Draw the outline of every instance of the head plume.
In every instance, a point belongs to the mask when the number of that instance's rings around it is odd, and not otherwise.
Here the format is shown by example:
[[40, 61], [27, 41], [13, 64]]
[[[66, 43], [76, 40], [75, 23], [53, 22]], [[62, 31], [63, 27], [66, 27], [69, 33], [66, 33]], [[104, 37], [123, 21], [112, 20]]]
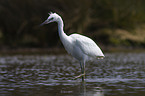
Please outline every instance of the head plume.
[[56, 13], [50, 12], [48, 13], [50, 17], [50, 15], [55, 15], [57, 15], [55, 14], [59, 15]]

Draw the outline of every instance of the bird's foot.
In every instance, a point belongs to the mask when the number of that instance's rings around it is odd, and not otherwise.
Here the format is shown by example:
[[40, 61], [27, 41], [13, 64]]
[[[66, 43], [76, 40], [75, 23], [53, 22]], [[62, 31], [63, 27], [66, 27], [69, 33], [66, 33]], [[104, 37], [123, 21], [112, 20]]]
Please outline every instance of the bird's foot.
[[86, 74], [80, 74], [80, 75], [75, 77], [74, 80], [81, 77], [85, 75]]

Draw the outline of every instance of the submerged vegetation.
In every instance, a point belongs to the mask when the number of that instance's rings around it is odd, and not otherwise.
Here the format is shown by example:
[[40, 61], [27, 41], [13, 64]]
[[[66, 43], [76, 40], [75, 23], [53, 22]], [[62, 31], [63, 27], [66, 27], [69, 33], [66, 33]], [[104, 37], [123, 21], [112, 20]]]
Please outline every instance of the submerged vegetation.
[[62, 16], [65, 24], [65, 32], [68, 34], [75, 33], [75, 32], [86, 35], [90, 37], [100, 45], [103, 46], [119, 46], [134, 47], [132, 46], [139, 47], [145, 47], [145, 5], [144, 7], [145, 1], [143, 0], [90, 0], [76, 0], [62, 0], [40, 0], [42, 1], [34, 0], [0, 0], [0, 44], [1, 48], [27, 48], [31, 47], [40, 48], [49, 48], [58, 46], [61, 47], [61, 44], [58, 36], [57, 29], [57, 25], [54, 23], [43, 27], [39, 27], [39, 24], [43, 22], [47, 17], [47, 13], [53, 11], [51, 12], [56, 12]]

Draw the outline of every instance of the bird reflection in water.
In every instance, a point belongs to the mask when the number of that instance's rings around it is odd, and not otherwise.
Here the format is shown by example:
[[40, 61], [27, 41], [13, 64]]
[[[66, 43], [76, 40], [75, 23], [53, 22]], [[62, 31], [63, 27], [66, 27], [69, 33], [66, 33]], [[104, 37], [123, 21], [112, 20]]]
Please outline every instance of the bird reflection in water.
[[92, 88], [95, 90], [89, 90], [91, 91], [87, 90], [87, 87], [85, 82], [84, 82], [81, 83], [81, 89], [80, 87], [81, 91], [80, 96], [104, 96], [104, 91], [102, 87], [96, 87]]

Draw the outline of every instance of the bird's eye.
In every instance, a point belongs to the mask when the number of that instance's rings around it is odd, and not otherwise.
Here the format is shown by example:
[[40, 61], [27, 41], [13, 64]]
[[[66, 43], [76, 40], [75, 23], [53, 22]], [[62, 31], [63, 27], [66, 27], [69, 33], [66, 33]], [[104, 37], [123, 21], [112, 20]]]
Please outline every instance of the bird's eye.
[[54, 19], [55, 18], [51, 18], [49, 19], [50, 21]]

